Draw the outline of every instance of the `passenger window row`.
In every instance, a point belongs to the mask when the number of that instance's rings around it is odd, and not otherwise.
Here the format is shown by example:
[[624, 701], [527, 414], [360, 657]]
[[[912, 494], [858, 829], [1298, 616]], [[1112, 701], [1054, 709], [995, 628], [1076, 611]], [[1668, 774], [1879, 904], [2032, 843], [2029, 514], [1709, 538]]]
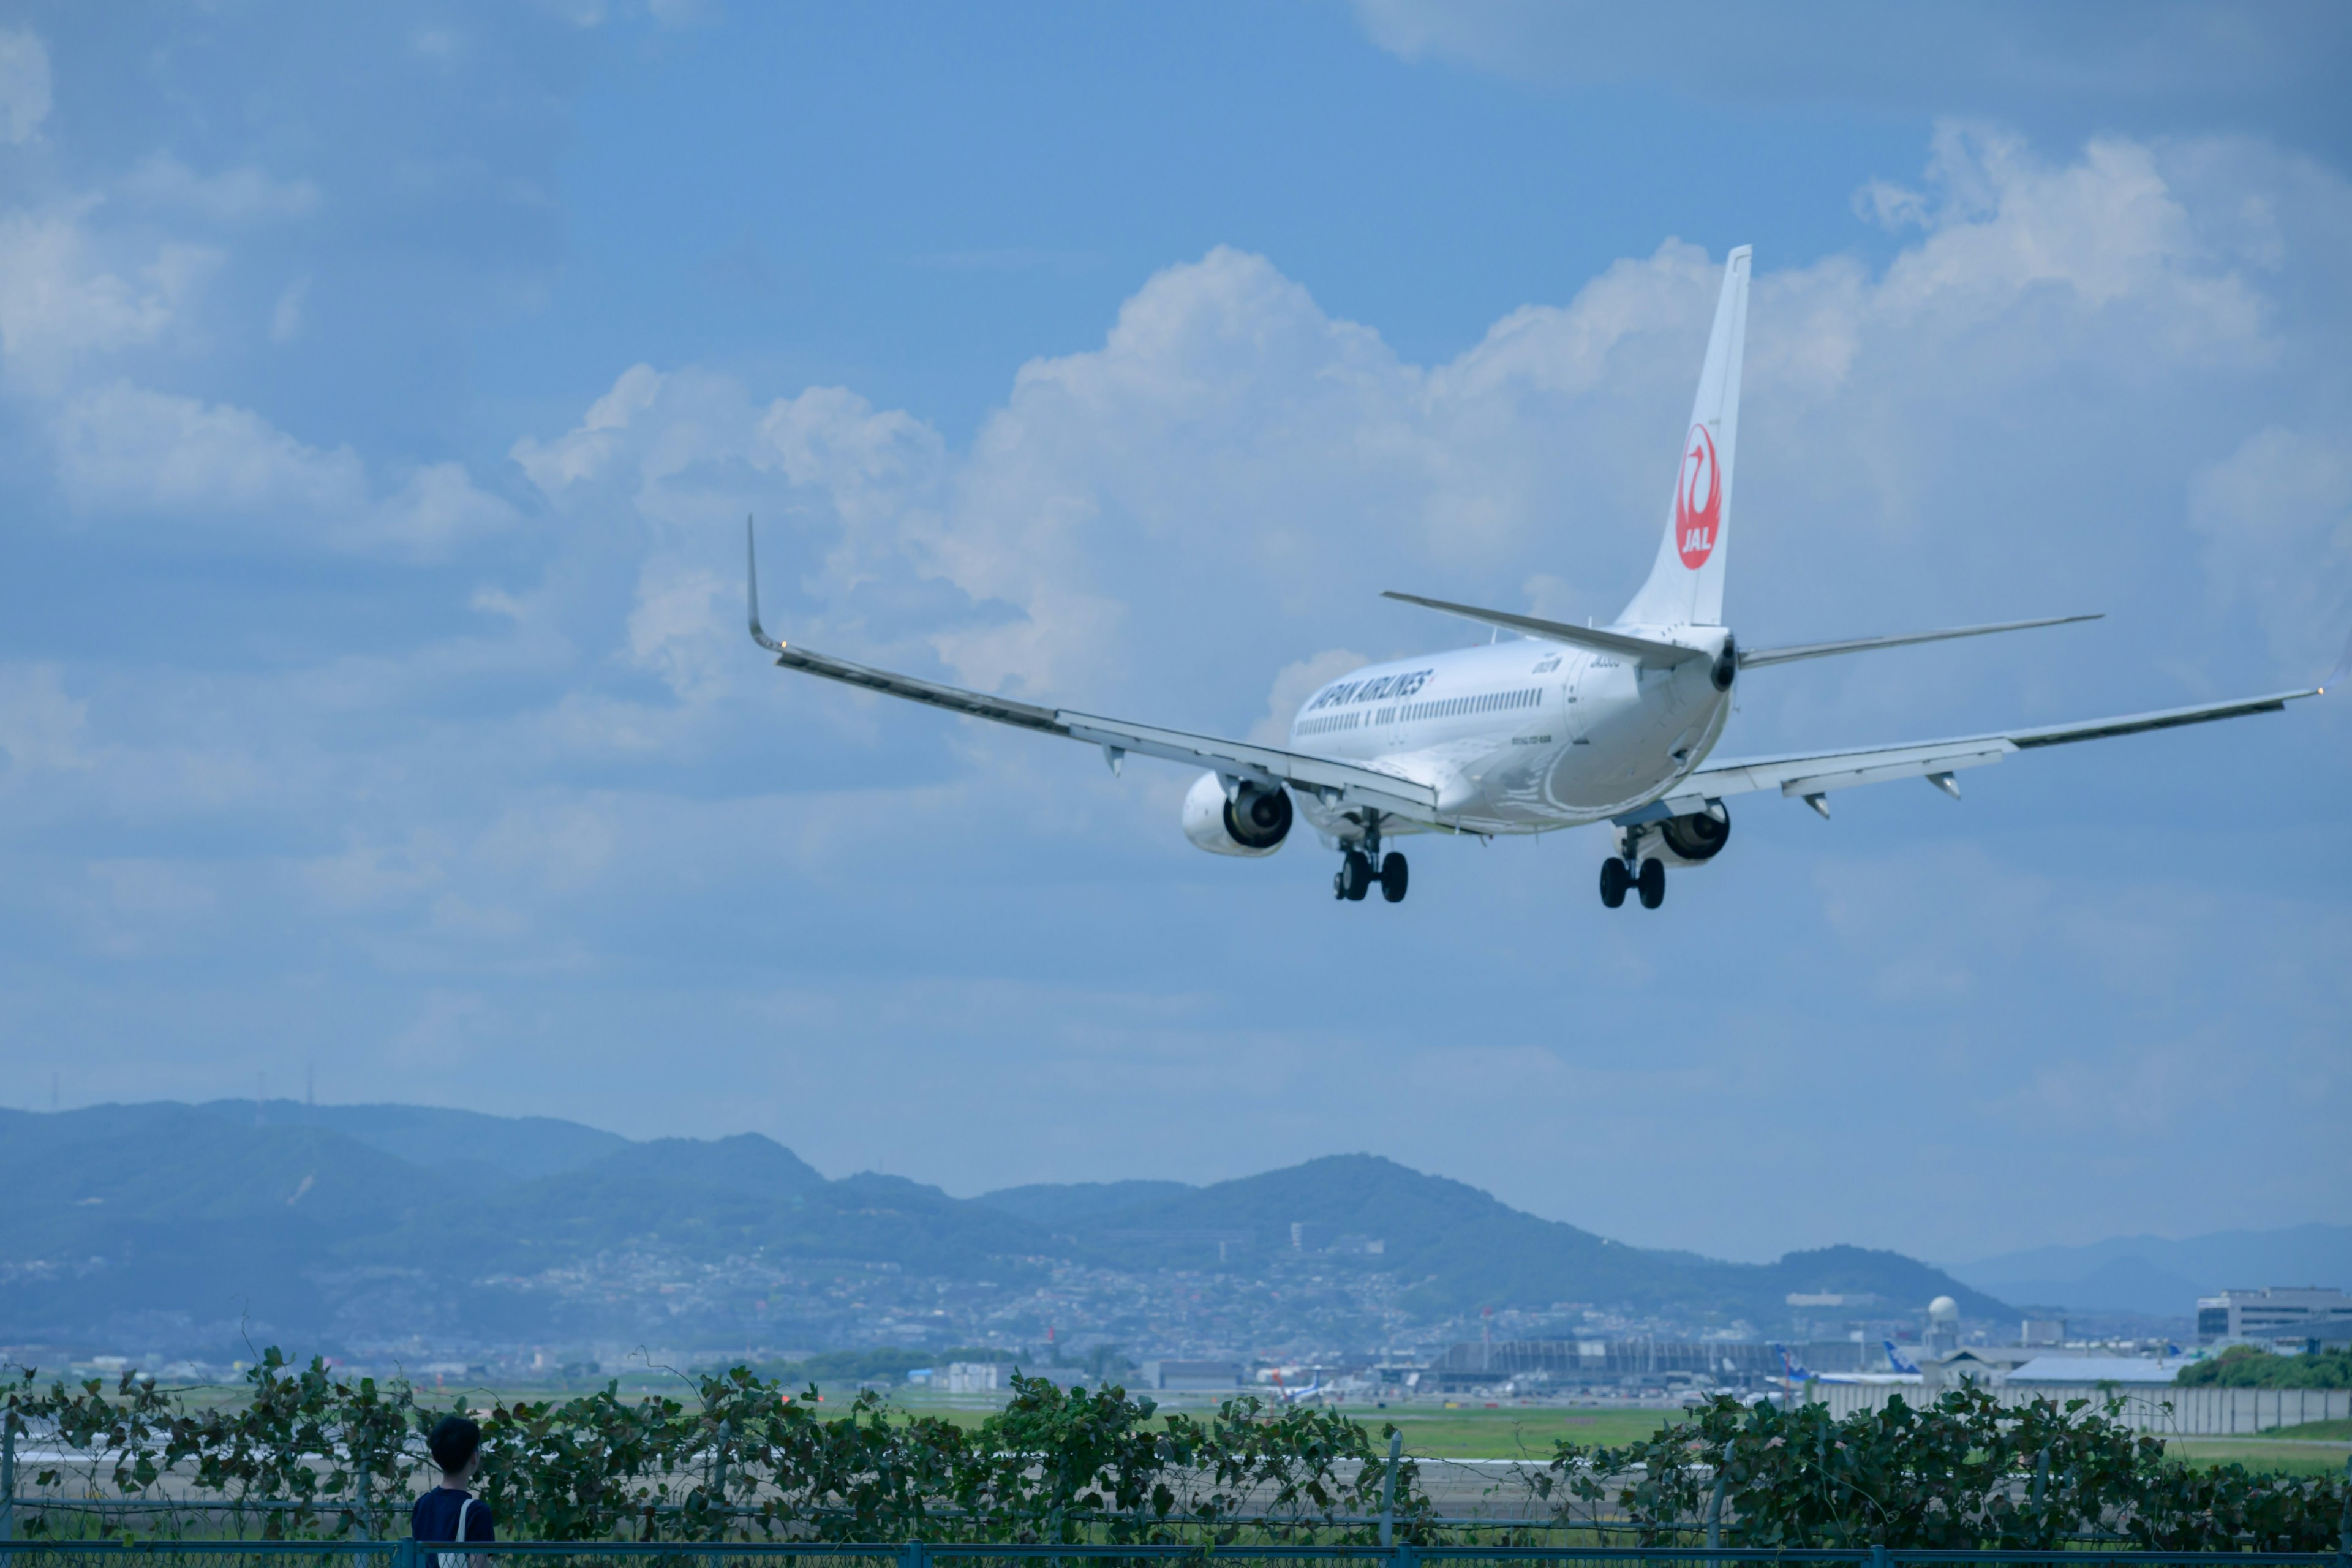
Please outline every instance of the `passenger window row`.
[[1396, 716], [1404, 721], [1497, 711], [1539, 706], [1542, 692], [1540, 688], [1493, 693], [1404, 705]]

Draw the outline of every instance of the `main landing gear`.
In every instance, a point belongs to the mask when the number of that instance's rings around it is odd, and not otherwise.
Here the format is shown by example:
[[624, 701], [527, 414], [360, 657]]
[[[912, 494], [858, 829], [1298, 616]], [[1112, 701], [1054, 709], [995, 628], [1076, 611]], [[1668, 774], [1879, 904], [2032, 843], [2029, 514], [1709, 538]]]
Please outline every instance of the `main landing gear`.
[[1662, 906], [1665, 890], [1665, 865], [1657, 858], [1639, 858], [1640, 829], [1628, 833], [1622, 857], [1605, 859], [1600, 872], [1600, 892], [1604, 906], [1614, 910], [1623, 905], [1628, 890], [1637, 891], [1643, 908], [1654, 910]]
[[1373, 885], [1379, 885], [1384, 900], [1393, 903], [1402, 901], [1408, 889], [1409, 870], [1404, 855], [1392, 851], [1382, 856], [1376, 819], [1368, 828], [1360, 847], [1350, 847], [1343, 851], [1341, 866], [1334, 878], [1334, 898], [1360, 902]]

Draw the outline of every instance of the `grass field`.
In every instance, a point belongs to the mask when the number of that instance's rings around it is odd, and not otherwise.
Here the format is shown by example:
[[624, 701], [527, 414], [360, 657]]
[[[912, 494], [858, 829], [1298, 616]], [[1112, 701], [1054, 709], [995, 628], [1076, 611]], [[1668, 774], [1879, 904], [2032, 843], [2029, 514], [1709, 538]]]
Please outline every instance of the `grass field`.
[[1417, 1405], [1388, 1408], [1345, 1407], [1344, 1413], [1375, 1431], [1391, 1420], [1404, 1434], [1407, 1453], [1424, 1458], [1549, 1459], [1556, 1441], [1563, 1438], [1583, 1445], [1619, 1445], [1644, 1438], [1680, 1413], [1649, 1409], [1573, 1409], [1551, 1407], [1442, 1408]]
[[[2343, 1474], [2352, 1455], [2352, 1443], [2283, 1442], [2266, 1436], [2171, 1440], [2167, 1443], [2167, 1454], [2196, 1467], [2240, 1464], [2251, 1470], [2297, 1475]], [[2340, 1427], [2345, 1423], [2325, 1424]]]

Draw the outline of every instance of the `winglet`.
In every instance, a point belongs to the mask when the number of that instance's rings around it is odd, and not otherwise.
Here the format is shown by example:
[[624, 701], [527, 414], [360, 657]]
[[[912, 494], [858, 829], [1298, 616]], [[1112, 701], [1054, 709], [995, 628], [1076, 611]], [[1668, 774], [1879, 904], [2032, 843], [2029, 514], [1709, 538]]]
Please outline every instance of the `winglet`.
[[772, 652], [782, 653], [785, 644], [772, 638], [765, 633], [761, 621], [757, 580], [756, 545], [751, 517], [747, 513], [747, 594], [750, 632], [753, 641]]

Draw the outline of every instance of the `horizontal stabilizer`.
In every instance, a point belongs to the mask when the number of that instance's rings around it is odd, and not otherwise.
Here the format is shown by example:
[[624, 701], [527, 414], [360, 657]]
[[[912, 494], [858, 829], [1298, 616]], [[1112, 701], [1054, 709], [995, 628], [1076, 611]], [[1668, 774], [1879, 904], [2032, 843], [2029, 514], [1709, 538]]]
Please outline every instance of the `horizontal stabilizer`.
[[1741, 648], [1738, 657], [1739, 667], [1746, 668], [1850, 653], [2102, 619], [2100, 613], [1992, 624], [1769, 648]]
[[1490, 610], [1388, 591], [1381, 595], [1528, 636], [1615, 655], [1635, 664], [1654, 668], [1665, 668], [1712, 657], [1707, 650], [1600, 629], [1582, 627], [1507, 612]]

